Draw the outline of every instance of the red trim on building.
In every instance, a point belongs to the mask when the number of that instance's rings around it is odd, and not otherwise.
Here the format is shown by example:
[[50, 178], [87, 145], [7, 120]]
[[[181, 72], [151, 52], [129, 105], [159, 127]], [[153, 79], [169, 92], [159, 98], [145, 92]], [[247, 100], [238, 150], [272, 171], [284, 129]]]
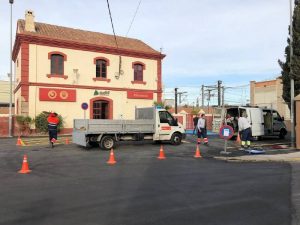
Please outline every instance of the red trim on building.
[[67, 61], [67, 55], [61, 52], [57, 51], [51, 51], [53, 52], [49, 52], [48, 55], [48, 59], [51, 60], [51, 55], [55, 54], [62, 55], [64, 59], [64, 61]]
[[113, 119], [113, 100], [105, 97], [97, 97], [90, 99], [90, 119], [93, 118], [93, 102], [96, 101], [100, 100], [104, 101], [107, 101], [108, 103], [108, 119]]
[[148, 92], [132, 91], [127, 91], [127, 98], [130, 99], [149, 99], [149, 100], [153, 99], [153, 92]]
[[147, 69], [146, 68], [146, 66], [143, 62], [137, 61], [133, 62], [132, 63], [132, 69], [134, 69], [134, 65], [138, 64], [143, 66], [143, 70]]
[[20, 82], [16, 88], [15, 87], [14, 93], [15, 93], [21, 88], [24, 86], [32, 86], [51, 87], [64, 88], [83, 89], [94, 89], [98, 90], [100, 89], [112, 91], [132, 91], [149, 92], [158, 93], [158, 91], [156, 90], [145, 90], [141, 89], [125, 88], [103, 87], [105, 86], [91, 86], [79, 85], [61, 84], [40, 83], [30, 82]]
[[94, 63], [96, 66], [96, 60], [102, 60], [106, 61], [106, 66], [110, 66], [110, 60], [104, 57], [95, 57], [94, 59]]
[[163, 59], [166, 55], [159, 53], [160, 54], [138, 51], [130, 50], [98, 45], [78, 42], [74, 41], [61, 40], [57, 39], [52, 39], [48, 37], [25, 34], [17, 34], [14, 46], [13, 53], [13, 60], [15, 61], [17, 56], [20, 49], [20, 43], [26, 42], [29, 43], [34, 44], [51, 47], [57, 47], [78, 50], [94, 52], [99, 52], [109, 54], [126, 56], [133, 57], [149, 59]]
[[143, 81], [142, 81], [134, 80], [136, 81], [131, 81], [132, 84], [141, 84], [146, 85], [147, 82]]
[[[27, 43], [22, 43], [21, 46], [21, 82], [29, 82], [29, 44]], [[27, 86], [22, 86], [21, 89], [21, 96], [24, 97], [26, 103], [27, 101], [28, 103], [29, 95], [29, 87]]]
[[110, 79], [100, 77], [96, 77], [92, 79], [95, 81], [106, 81], [108, 83], [112, 80]]
[[162, 73], [161, 60], [157, 60], [157, 102], [161, 102], [162, 100]]
[[47, 74], [46, 76], [49, 78], [59, 78], [68, 79], [68, 75], [64, 75], [54, 74]]

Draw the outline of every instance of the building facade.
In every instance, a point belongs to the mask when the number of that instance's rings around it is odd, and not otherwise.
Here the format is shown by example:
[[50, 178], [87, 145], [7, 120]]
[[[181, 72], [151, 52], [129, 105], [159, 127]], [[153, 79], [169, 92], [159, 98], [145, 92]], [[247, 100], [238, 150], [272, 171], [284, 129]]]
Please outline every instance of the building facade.
[[286, 121], [287, 120], [290, 120], [290, 111], [287, 105], [284, 101], [282, 97], [283, 88], [282, 81], [279, 77], [275, 80], [271, 80], [259, 82], [253, 81], [250, 82], [250, 102], [251, 106], [265, 107], [272, 108], [278, 111], [280, 115], [284, 117]]
[[[72, 129], [74, 118], [101, 119], [133, 119], [135, 107], [146, 107], [153, 106], [154, 101], [160, 102], [162, 93], [162, 60], [165, 56], [139, 40], [117, 36], [115, 41], [114, 36], [100, 33], [81, 30], [35, 22], [33, 11], [26, 11], [25, 20], [18, 20], [16, 38], [13, 51], [13, 59], [15, 63], [16, 78], [15, 99], [15, 114], [28, 115], [33, 118], [43, 111], [54, 111], [63, 116], [65, 123], [65, 128]], [[89, 107], [84, 111], [85, 106]]]

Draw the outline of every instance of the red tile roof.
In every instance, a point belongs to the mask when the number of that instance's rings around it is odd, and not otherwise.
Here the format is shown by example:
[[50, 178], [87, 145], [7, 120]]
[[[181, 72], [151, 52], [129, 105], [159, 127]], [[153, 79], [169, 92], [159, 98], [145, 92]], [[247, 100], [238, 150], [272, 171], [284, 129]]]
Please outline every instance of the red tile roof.
[[[19, 33], [24, 34], [42, 37], [45, 37], [57, 40], [72, 41], [80, 43], [97, 45], [101, 46], [105, 46], [115, 48], [117, 47], [115, 41], [114, 36], [112, 35], [89, 31], [65, 27], [43, 23], [35, 22], [35, 26], [36, 32], [31, 32], [25, 31], [25, 20], [20, 19], [17, 24], [19, 29]], [[117, 40], [118, 46], [121, 49], [131, 50], [141, 52], [155, 54], [161, 54], [143, 42], [137, 39], [129, 38], [125, 37], [117, 36]]]

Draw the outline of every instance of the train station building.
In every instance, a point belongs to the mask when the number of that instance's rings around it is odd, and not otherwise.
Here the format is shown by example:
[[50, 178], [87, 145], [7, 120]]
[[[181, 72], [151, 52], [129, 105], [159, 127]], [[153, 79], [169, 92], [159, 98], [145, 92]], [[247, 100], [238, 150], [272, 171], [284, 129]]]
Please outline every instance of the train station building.
[[135, 107], [152, 107], [155, 101], [160, 102], [162, 95], [162, 60], [165, 56], [140, 40], [116, 36], [116, 41], [114, 36], [100, 33], [35, 22], [33, 11], [26, 11], [25, 20], [18, 20], [16, 37], [13, 50], [13, 58], [15, 65], [16, 87], [14, 91], [15, 95], [15, 115], [27, 115], [34, 118], [43, 111], [55, 111], [64, 118], [66, 131], [71, 131], [74, 118], [84, 118], [83, 103], [89, 107], [85, 112], [86, 119], [133, 119]]

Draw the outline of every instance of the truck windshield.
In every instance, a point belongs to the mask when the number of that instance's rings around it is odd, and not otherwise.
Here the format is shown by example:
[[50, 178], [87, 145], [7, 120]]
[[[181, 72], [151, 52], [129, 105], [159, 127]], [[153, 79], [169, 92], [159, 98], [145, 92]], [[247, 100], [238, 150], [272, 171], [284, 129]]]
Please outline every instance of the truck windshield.
[[160, 123], [167, 123], [171, 126], [177, 126], [177, 122], [169, 112], [165, 111], [160, 111], [159, 113]]

